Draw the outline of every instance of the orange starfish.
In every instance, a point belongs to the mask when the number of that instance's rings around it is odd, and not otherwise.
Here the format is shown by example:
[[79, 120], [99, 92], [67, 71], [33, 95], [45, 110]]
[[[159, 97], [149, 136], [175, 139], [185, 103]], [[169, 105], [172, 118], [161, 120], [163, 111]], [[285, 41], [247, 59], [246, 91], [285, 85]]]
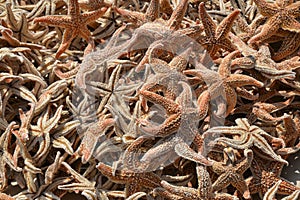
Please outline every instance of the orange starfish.
[[264, 0], [254, 0], [254, 1], [262, 15], [268, 17], [268, 18], [267, 22], [263, 25], [261, 32], [250, 39], [249, 42], [251, 44], [261, 41], [265, 40], [265, 39], [269, 38], [277, 32], [279, 28], [286, 30], [300, 33], [300, 23], [295, 19], [300, 16], [300, 12], [299, 10], [300, 6], [300, 2], [299, 1], [291, 4], [291, 1], [278, 0], [274, 3], [268, 3]]
[[72, 40], [78, 35], [85, 39], [89, 44], [84, 53], [90, 52], [94, 47], [94, 42], [92, 38], [91, 39], [91, 34], [88, 28], [87, 29], [87, 24], [91, 23], [100, 17], [104, 15], [104, 14], [108, 8], [104, 7], [95, 11], [85, 13], [81, 14], [78, 2], [78, 0], [69, 0], [68, 15], [61, 15], [63, 16], [53, 15], [45, 16], [34, 19], [34, 23], [40, 22], [48, 24], [52, 26], [57, 26], [65, 29], [62, 40], [62, 42], [57, 52], [55, 58], [59, 58], [62, 53], [70, 46]]
[[234, 44], [233, 45], [228, 37], [228, 35], [233, 25], [234, 21], [237, 17], [241, 11], [235, 10], [225, 18], [224, 19], [219, 25], [216, 25], [213, 20], [207, 12], [206, 13], [205, 7], [203, 1], [199, 6], [199, 15], [203, 25], [206, 36], [202, 37], [199, 39], [199, 43], [205, 46], [211, 57], [216, 58], [216, 54], [220, 49], [224, 49], [231, 52], [235, 50], [236, 48]]

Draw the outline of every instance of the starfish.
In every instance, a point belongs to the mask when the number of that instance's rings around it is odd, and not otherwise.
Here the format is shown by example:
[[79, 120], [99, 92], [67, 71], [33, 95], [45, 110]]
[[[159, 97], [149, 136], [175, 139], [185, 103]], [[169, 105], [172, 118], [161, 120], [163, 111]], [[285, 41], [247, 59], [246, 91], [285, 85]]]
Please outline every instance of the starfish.
[[[175, 199], [175, 197], [170, 195], [175, 195], [176, 199], [183, 199], [190, 200], [196, 199], [199, 200], [234, 200], [238, 199], [237, 197], [224, 193], [213, 193], [213, 190], [211, 181], [210, 176], [205, 166], [199, 165], [196, 168], [198, 180], [198, 187], [197, 189], [188, 187], [180, 186], [175, 186], [170, 184], [166, 181], [161, 181], [161, 184], [163, 188], [157, 188], [153, 191], [161, 196], [172, 199]], [[165, 193], [165, 191], [167, 191], [170, 193]]]
[[[148, 133], [157, 137], [165, 137], [171, 134], [176, 131], [180, 127], [182, 120], [182, 115], [187, 105], [179, 101], [183, 99], [179, 96], [180, 88], [178, 82], [182, 82], [182, 95], [185, 95], [186, 98], [192, 98], [192, 94], [190, 94], [189, 87], [185, 81], [185, 77], [181, 74], [174, 70], [170, 70], [169, 74], [163, 73], [158, 73], [149, 78], [143, 86], [139, 91], [142, 97], [152, 102], [162, 106], [166, 110], [168, 117], [161, 125], [157, 126], [152, 125], [145, 121], [140, 121], [142, 125], [146, 123], [149, 125], [145, 127], [141, 126], [141, 130], [146, 133]], [[155, 92], [162, 91], [164, 96], [163, 96]], [[146, 107], [145, 102], [144, 102], [142, 98], [142, 106]], [[191, 99], [187, 99], [188, 103]], [[149, 109], [145, 108], [146, 112]], [[162, 66], [167, 68], [169, 66]]]
[[279, 79], [283, 78], [288, 79], [294, 79], [296, 74], [292, 70], [300, 66], [300, 62], [296, 60], [288, 60], [277, 63], [271, 58], [271, 54], [268, 46], [264, 45], [260, 45], [259, 49], [258, 51], [251, 48], [238, 37], [233, 34], [230, 34], [230, 39], [234, 42], [238, 49], [244, 57], [238, 58], [231, 62], [233, 68], [236, 64], [240, 68], [250, 69], [253, 68], [261, 73], [261, 74], [269, 79]]
[[283, 139], [286, 144], [286, 147], [277, 150], [277, 153], [281, 155], [285, 155], [289, 154], [294, 153], [300, 150], [300, 142], [297, 143], [299, 144], [295, 144], [297, 140], [300, 136], [300, 117], [297, 113], [293, 120], [292, 116], [285, 114], [283, 117], [283, 121], [285, 130], [279, 132], [279, 138]]
[[236, 105], [237, 99], [237, 93], [236, 88], [248, 85], [253, 85], [259, 87], [263, 87], [263, 83], [249, 76], [241, 74], [231, 74], [231, 62], [234, 56], [240, 55], [238, 51], [234, 51], [229, 54], [224, 58], [223, 58], [218, 70], [218, 75], [210, 73], [210, 74], [205, 71], [201, 70], [185, 70], [183, 74], [189, 75], [193, 75], [203, 81], [201, 82], [209, 81], [213, 83], [208, 87], [208, 91], [211, 98], [222, 95], [222, 90], [224, 90], [227, 102], [226, 116], [228, 116], [233, 109]]
[[[134, 11], [127, 11], [129, 10], [114, 7], [114, 10], [120, 14], [121, 15], [133, 22], [135, 25], [140, 26], [148, 22], [153, 22], [158, 19], [159, 19], [159, 15], [160, 1], [158, 0], [151, 0], [150, 4], [146, 12], [147, 13], [143, 13]], [[170, 19], [165, 22], [164, 23], [172, 30], [178, 30], [184, 17], [188, 4], [188, 0], [181, 0], [176, 8], [172, 13]], [[158, 20], [161, 21], [163, 20]]]
[[294, 53], [300, 46], [300, 32], [298, 33], [291, 32], [291, 33], [287, 34], [289, 35], [285, 37], [280, 47], [277, 51], [272, 57], [272, 58], [274, 61], [278, 61], [284, 59], [288, 56]]
[[7, 24], [9, 28], [13, 31], [13, 36], [18, 40], [21, 42], [25, 42], [29, 41], [30, 42], [35, 41], [33, 42], [38, 42], [43, 39], [43, 38], [47, 33], [48, 32], [47, 30], [43, 31], [35, 32], [30, 31], [28, 19], [27, 20], [26, 15], [25, 13], [21, 13], [20, 19], [14, 10], [12, 9], [12, 5], [11, 3], [7, 3], [6, 6], [6, 10]]
[[235, 163], [234, 159], [235, 157], [234, 152], [232, 148], [226, 148], [223, 150], [224, 158], [224, 162], [214, 162], [212, 166], [212, 170], [218, 175], [219, 175], [217, 179], [213, 184], [212, 187], [213, 191], [218, 191], [222, 189], [227, 187], [230, 183], [231, 184], [242, 194], [245, 199], [251, 199], [249, 191], [245, 181], [244, 182], [243, 174], [250, 166], [251, 162], [253, 158], [253, 153], [250, 149], [245, 149], [244, 152], [245, 158], [240, 161], [236, 163]]
[[299, 8], [300, 6], [300, 2], [298, 1], [294, 3], [290, 3], [294, 1], [278, 0], [275, 1], [277, 2], [273, 3], [268, 3], [264, 0], [254, 0], [258, 8], [260, 13], [264, 16], [268, 17], [268, 18], [267, 22], [263, 25], [261, 32], [256, 35], [249, 40], [250, 45], [251, 44], [262, 41], [268, 38], [269, 38], [277, 32], [279, 28], [290, 31], [299, 33], [300, 31], [300, 23], [295, 19], [300, 16], [300, 12]]
[[222, 134], [227, 135], [238, 136], [238, 138], [230, 139], [226, 137], [220, 137], [214, 140], [217, 142], [221, 142], [226, 144], [236, 149], [244, 149], [249, 148], [253, 146], [259, 148], [260, 152], [256, 152], [265, 158], [269, 160], [275, 160], [279, 162], [287, 164], [287, 161], [283, 159], [275, 153], [271, 146], [269, 145], [268, 140], [272, 143], [280, 143], [284, 147], [285, 145], [283, 140], [272, 136], [267, 133], [260, 128], [254, 125], [250, 125], [246, 118], [240, 119], [240, 118], [235, 121], [238, 126], [225, 127], [227, 126], [221, 127], [214, 127], [210, 129], [204, 133], [204, 139], [210, 134]]
[[251, 194], [259, 193], [261, 196], [267, 192], [269, 188], [270, 188], [279, 181], [282, 180], [282, 181], [278, 187], [277, 194], [288, 195], [289, 195], [296, 191], [296, 190], [300, 190], [300, 188], [294, 185], [288, 181], [280, 177], [281, 172], [283, 167], [283, 163], [276, 161], [270, 161], [263, 159], [260, 157], [254, 157], [252, 163], [250, 167], [251, 173], [252, 171], [253, 176], [247, 179], [246, 181], [248, 184], [249, 189]]
[[[275, 196], [275, 195], [277, 192], [279, 187], [282, 182], [282, 180], [280, 180], [272, 186], [264, 195], [263, 200], [274, 200]], [[299, 195], [300, 195], [300, 190], [298, 190], [294, 192], [290, 195], [286, 197], [282, 198], [282, 200], [297, 200]]]
[[[196, 126], [199, 117], [197, 111], [190, 105], [192, 96], [191, 89], [187, 83], [180, 81], [179, 84], [182, 84], [183, 90], [180, 94], [176, 99], [179, 103], [176, 103], [172, 100], [154, 93], [148, 92], [151, 96], [151, 101], [157, 101], [161, 100], [159, 103], [165, 107], [167, 111], [176, 111], [172, 114], [165, 120], [163, 124], [156, 127], [155, 125], [146, 126], [143, 131], [156, 137], [163, 137], [161, 141], [156, 145], [152, 148], [147, 151], [143, 156], [141, 160], [142, 164], [145, 168], [151, 167], [156, 169], [160, 163], [163, 163], [174, 155], [174, 151], [178, 155], [192, 161], [206, 165], [211, 165], [211, 161], [209, 161], [203, 156], [199, 152], [197, 153], [191, 149], [187, 143], [191, 142], [199, 136]], [[202, 146], [202, 144], [197, 144], [198, 146]]]
[[160, 187], [161, 178], [159, 176], [152, 172], [148, 172], [138, 173], [128, 169], [124, 169], [118, 170], [114, 173], [112, 167], [111, 167], [100, 162], [97, 166], [97, 168], [103, 175], [107, 177], [113, 182], [121, 184], [125, 184], [125, 189], [126, 197], [130, 196], [136, 192], [140, 191], [141, 187], [144, 187], [150, 189], [154, 189], [158, 187]]
[[62, 42], [56, 54], [56, 59], [58, 59], [63, 52], [69, 47], [73, 39], [78, 35], [85, 39], [89, 44], [86, 50], [86, 54], [94, 48], [94, 42], [91, 36], [89, 29], [87, 28], [87, 24], [94, 21], [100, 17], [103, 16], [107, 9], [107, 7], [103, 7], [97, 11], [93, 11], [81, 14], [80, 9], [78, 4], [78, 0], [69, 0], [68, 12], [68, 16], [62, 15], [64, 16], [52, 15], [39, 17], [34, 19], [34, 23], [38, 23], [40, 22], [48, 24], [52, 26], [57, 26], [65, 29], [63, 36]]
[[199, 6], [199, 12], [200, 18], [204, 27], [204, 29], [206, 36], [202, 37], [198, 40], [200, 44], [204, 45], [207, 49], [212, 58], [216, 58], [216, 54], [220, 48], [228, 51], [232, 51], [236, 49], [236, 48], [231, 42], [228, 37], [228, 35], [233, 25], [234, 20], [235, 20], [240, 12], [240, 11], [236, 10], [234, 11], [225, 18], [224, 19], [218, 26], [214, 23], [212, 19], [208, 14], [205, 9], [204, 3], [202, 2]]
[[97, 144], [102, 136], [104, 136], [105, 132], [112, 126], [114, 125], [115, 121], [115, 120], [111, 118], [107, 118], [106, 114], [105, 116], [100, 116], [97, 122], [93, 124], [85, 131], [83, 135], [82, 141], [78, 149], [78, 154], [82, 156], [81, 157], [82, 163], [86, 163], [91, 159], [94, 154]]

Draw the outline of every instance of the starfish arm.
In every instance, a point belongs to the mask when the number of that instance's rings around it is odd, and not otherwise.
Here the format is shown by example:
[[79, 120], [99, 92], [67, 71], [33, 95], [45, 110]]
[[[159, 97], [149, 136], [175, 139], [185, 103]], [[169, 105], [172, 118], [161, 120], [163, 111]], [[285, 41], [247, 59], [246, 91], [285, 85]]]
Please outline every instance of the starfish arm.
[[199, 196], [197, 190], [193, 188], [191, 188], [180, 186], [174, 186], [165, 181], [162, 181], [161, 184], [163, 187], [164, 188], [171, 193], [176, 195], [179, 196], [183, 197], [188, 200], [197, 199], [199, 199]]
[[190, 148], [185, 142], [183, 142], [175, 145], [175, 152], [180, 156], [184, 158], [195, 162], [198, 163], [209, 166], [213, 165], [212, 164], [212, 162], [208, 160], [203, 156], [201, 154], [197, 153]]
[[232, 181], [232, 185], [242, 194], [245, 199], [251, 199], [250, 192], [246, 183], [243, 176], [240, 174], [236, 174], [234, 177], [234, 181]]
[[199, 119], [202, 120], [207, 114], [209, 107], [210, 95], [208, 91], [203, 91], [205, 92], [201, 93], [197, 100], [198, 112]]
[[240, 12], [239, 10], [235, 10], [225, 18], [222, 21], [218, 27], [217, 26], [216, 33], [216, 37], [218, 38], [222, 38], [228, 36], [228, 35], [231, 30], [231, 26], [232, 28], [235, 19], [236, 19]]
[[119, 14], [130, 21], [134, 21], [132, 22], [143, 24], [145, 21], [146, 23], [146, 17], [144, 13], [142, 13], [135, 11], [130, 11], [125, 9], [114, 7], [112, 8]]
[[105, 14], [105, 12], [109, 9], [106, 7], [101, 7], [103, 8], [96, 10], [98, 11], [95, 11], [84, 13], [81, 15], [84, 20], [83, 24], [87, 24], [96, 20]]
[[300, 23], [294, 18], [290, 16], [288, 17], [287, 17], [286, 21], [281, 25], [282, 29], [294, 32], [300, 33]]
[[294, 200], [299, 199], [300, 195], [300, 190], [298, 190], [294, 192], [290, 195], [282, 199], [283, 200]]
[[223, 58], [223, 59], [220, 65], [219, 64], [218, 72], [221, 77], [229, 77], [231, 73], [231, 62], [234, 57], [240, 54], [241, 53], [237, 50], [233, 52], [232, 52]]
[[90, 40], [94, 41], [91, 39], [91, 34], [87, 27], [85, 26], [84, 26], [78, 29], [78, 35], [79, 35], [89, 43], [92, 41]]
[[258, 7], [260, 13], [264, 16], [270, 17], [276, 14], [277, 13], [279, 8], [275, 5], [270, 3], [267, 3], [266, 0], [254, 0], [254, 1], [257, 6], [257, 9]]
[[146, 15], [146, 20], [152, 22], [157, 19], [158, 19], [159, 15], [159, 0], [151, 0], [150, 4], [146, 12], [145, 17]]
[[261, 32], [249, 39], [248, 43], [251, 44], [255, 43], [256, 42], [260, 42], [264, 40], [269, 38], [276, 33], [282, 24], [282, 20], [277, 19], [277, 17], [275, 16], [273, 17], [272, 17], [264, 24], [262, 29]]
[[39, 23], [40, 22], [45, 23], [51, 26], [57, 26], [63, 28], [67, 28], [71, 26], [73, 22], [72, 21], [70, 17], [64, 16], [53, 15], [51, 16], [44, 16], [36, 18], [35, 18], [33, 22], [35, 23]]
[[116, 171], [115, 175], [112, 168], [113, 167], [111, 167], [100, 162], [97, 166], [97, 168], [103, 175], [107, 177], [114, 182], [118, 183], [123, 184], [133, 181], [133, 177], [132, 179], [133, 173], [130, 173], [126, 174], [121, 171]]
[[230, 41], [231, 40], [225, 37], [222, 38], [221, 37], [217, 43], [217, 45], [226, 50], [230, 52], [235, 50], [238, 48]]
[[245, 172], [250, 166], [253, 159], [253, 154], [252, 150], [246, 149], [245, 148], [244, 153], [245, 157], [241, 162], [236, 165], [236, 167], [237, 173], [241, 174]]
[[212, 19], [208, 14], [206, 11], [204, 3], [202, 3], [204, 2], [200, 3], [199, 8], [199, 12], [200, 18], [204, 27], [204, 29], [206, 36], [211, 37], [211, 36], [215, 36], [215, 32], [217, 28], [216, 24], [214, 23]]
[[161, 125], [157, 126], [150, 124], [144, 127], [142, 125], [140, 128], [141, 131], [147, 134], [154, 135], [152, 136], [159, 137], [166, 137], [173, 133], [180, 127], [181, 121], [181, 113], [177, 113], [177, 114], [170, 115]]
[[281, 60], [285, 58], [296, 51], [300, 46], [300, 33], [290, 33], [283, 41], [283, 42], [278, 50], [272, 57], [273, 60], [277, 61]]
[[295, 1], [297, 2], [291, 4], [286, 7], [287, 12], [288, 14], [293, 16], [298, 17], [300, 16], [300, 8], [299, 10], [300, 6], [300, 2], [299, 1]]
[[164, 97], [153, 92], [152, 92], [145, 90], [141, 90], [139, 91], [142, 96], [153, 102], [163, 106], [166, 109], [168, 113], [178, 113], [180, 110], [179, 106], [172, 100]]
[[278, 194], [285, 195], [289, 195], [298, 190], [300, 190], [300, 188], [291, 183], [290, 182], [283, 179], [281, 179], [282, 181], [279, 186], [277, 192]]
[[230, 179], [228, 178], [229, 174], [225, 173], [222, 173], [222, 174], [218, 176], [217, 180], [212, 184], [212, 187], [213, 191], [219, 191], [227, 187], [230, 183]]
[[76, 16], [80, 15], [80, 7], [78, 1], [79, 0], [69, 0], [68, 15]]
[[255, 101], [253, 100], [257, 100], [259, 96], [259, 94], [255, 94], [255, 95], [251, 92], [250, 92], [247, 90], [246, 89], [237, 87], [236, 90], [237, 95], [245, 99]]
[[224, 87], [227, 104], [226, 115], [227, 117], [234, 108], [235, 108], [237, 100], [237, 94], [234, 89], [227, 84], [224, 84]]
[[182, 21], [186, 12], [189, 0], [181, 0], [176, 8], [173, 12], [170, 18], [167, 23], [170, 29], [173, 30], [178, 30], [180, 27]]
[[56, 57], [57, 60], [64, 51], [65, 53], [65, 51], [70, 45], [72, 40], [76, 37], [76, 32], [71, 29], [66, 29], [63, 35], [62, 42], [57, 52], [55, 57]]
[[226, 144], [236, 149], [243, 149], [250, 148], [253, 144], [253, 138], [249, 135], [251, 134], [245, 134], [245, 136], [240, 139], [242, 140], [231, 139], [224, 137], [217, 138], [217, 140], [216, 141], [225, 143]]
[[260, 88], [264, 86], [265, 85], [261, 82], [249, 76], [240, 74], [232, 74], [230, 77], [226, 78], [226, 82], [232, 87], [240, 87], [248, 85], [252, 85]]
[[254, 145], [255, 146], [259, 149], [264, 153], [267, 155], [268, 155], [269, 159], [273, 159], [282, 163], [288, 164], [288, 162], [280, 157], [280, 156], [275, 153], [272, 148], [264, 138], [258, 134], [252, 133], [255, 134]]
[[240, 135], [244, 134], [245, 130], [245, 129], [235, 126], [230, 127], [224, 126], [220, 126], [222, 127], [215, 127], [211, 128], [204, 133], [204, 137], [206, 135], [216, 134], [233, 135]]

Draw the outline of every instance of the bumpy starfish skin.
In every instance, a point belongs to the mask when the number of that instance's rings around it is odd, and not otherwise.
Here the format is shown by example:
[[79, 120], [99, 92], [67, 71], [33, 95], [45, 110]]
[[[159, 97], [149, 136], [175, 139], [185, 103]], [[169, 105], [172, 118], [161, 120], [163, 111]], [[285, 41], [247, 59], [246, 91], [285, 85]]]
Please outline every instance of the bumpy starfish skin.
[[230, 51], [232, 51], [236, 49], [236, 48], [231, 42], [228, 38], [228, 35], [233, 25], [234, 20], [235, 20], [240, 12], [237, 10], [234, 11], [225, 18], [224, 19], [218, 26], [214, 23], [212, 19], [208, 14], [205, 9], [204, 3], [200, 3], [199, 8], [199, 12], [200, 18], [204, 27], [204, 30], [206, 34], [206, 36], [199, 39], [200, 44], [204, 45], [207, 49], [211, 56], [214, 58], [219, 49], [224, 49]]
[[280, 177], [281, 172], [283, 167], [283, 164], [279, 162], [275, 161], [267, 161], [263, 159], [254, 157], [252, 164], [250, 168], [252, 172], [253, 176], [246, 180], [251, 194], [259, 193], [260, 195], [265, 194], [268, 190], [270, 188], [276, 183], [281, 180], [282, 180], [277, 190], [277, 194], [288, 195], [289, 195], [296, 191], [296, 190], [300, 190], [300, 188], [289, 182]]
[[300, 23], [295, 19], [300, 16], [300, 12], [299, 8], [300, 6], [300, 2], [298, 1], [294, 3], [290, 4], [291, 1], [279, 0], [278, 0], [274, 3], [268, 3], [264, 0], [254, 0], [259, 10], [262, 15], [268, 17], [268, 18], [267, 22], [263, 25], [261, 32], [250, 39], [249, 41], [250, 45], [251, 43], [260, 42], [270, 37], [275, 34], [278, 30], [280, 28], [291, 31], [300, 33]]
[[94, 42], [92, 38], [91, 39], [91, 34], [86, 25], [90, 23], [101, 17], [107, 11], [107, 7], [103, 7], [99, 10], [85, 13], [81, 14], [80, 9], [78, 4], [78, 0], [70, 0], [68, 10], [68, 16], [58, 16], [54, 15], [39, 17], [34, 19], [35, 24], [40, 22], [45, 23], [52, 26], [57, 26], [65, 29], [63, 36], [62, 42], [56, 54], [56, 58], [59, 58], [62, 53], [69, 47], [73, 39], [78, 35], [85, 39], [89, 44], [87, 51], [91, 51], [94, 47]]

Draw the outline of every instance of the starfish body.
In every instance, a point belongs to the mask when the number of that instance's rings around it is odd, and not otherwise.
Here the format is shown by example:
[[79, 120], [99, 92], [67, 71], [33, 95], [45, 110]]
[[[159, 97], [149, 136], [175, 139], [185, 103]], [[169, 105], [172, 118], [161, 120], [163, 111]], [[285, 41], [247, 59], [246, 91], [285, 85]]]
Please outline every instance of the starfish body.
[[199, 43], [205, 46], [212, 57], [215, 58], [217, 53], [219, 49], [224, 49], [228, 51], [232, 51], [236, 49], [236, 48], [231, 42], [228, 37], [228, 35], [233, 25], [234, 20], [235, 20], [240, 12], [240, 11], [236, 10], [234, 11], [225, 18], [224, 19], [218, 26], [214, 23], [212, 19], [208, 14], [205, 9], [204, 3], [199, 4], [199, 12], [200, 18], [204, 27], [204, 29], [206, 36], [203, 37], [199, 39]]
[[268, 3], [264, 0], [254, 0], [259, 10], [262, 15], [268, 17], [268, 18], [267, 22], [263, 25], [261, 32], [250, 39], [249, 42], [251, 44], [258, 42], [260, 42], [268, 38], [269, 38], [277, 32], [279, 28], [290, 31], [299, 33], [300, 31], [300, 23], [295, 19], [300, 16], [300, 12], [299, 8], [300, 6], [300, 2], [298, 1], [294, 3], [291, 4], [291, 1], [279, 0], [278, 0], [274, 3]]
[[278, 187], [277, 192], [277, 194], [288, 195], [289, 195], [298, 190], [300, 190], [300, 188], [294, 185], [288, 181], [280, 177], [281, 172], [284, 164], [276, 161], [267, 161], [263, 159], [255, 157], [254, 158], [250, 167], [250, 168], [252, 172], [253, 176], [246, 180], [247, 183], [251, 194], [259, 193], [261, 196], [267, 192], [269, 188], [270, 188], [279, 181], [282, 180], [282, 181]]
[[107, 9], [107, 7], [103, 7], [97, 11], [93, 11], [81, 14], [80, 9], [78, 4], [78, 0], [70, 0], [68, 10], [68, 16], [62, 16], [54, 15], [39, 17], [34, 19], [34, 23], [40, 23], [40, 22], [48, 24], [48, 25], [60, 27], [65, 29], [62, 40], [62, 42], [56, 54], [56, 58], [59, 58], [62, 53], [69, 47], [73, 39], [78, 35], [85, 39], [89, 44], [88, 51], [91, 51], [94, 47], [94, 42], [92, 38], [91, 39], [91, 34], [88, 28], [87, 29], [87, 24], [91, 23], [100, 17], [103, 16]]

